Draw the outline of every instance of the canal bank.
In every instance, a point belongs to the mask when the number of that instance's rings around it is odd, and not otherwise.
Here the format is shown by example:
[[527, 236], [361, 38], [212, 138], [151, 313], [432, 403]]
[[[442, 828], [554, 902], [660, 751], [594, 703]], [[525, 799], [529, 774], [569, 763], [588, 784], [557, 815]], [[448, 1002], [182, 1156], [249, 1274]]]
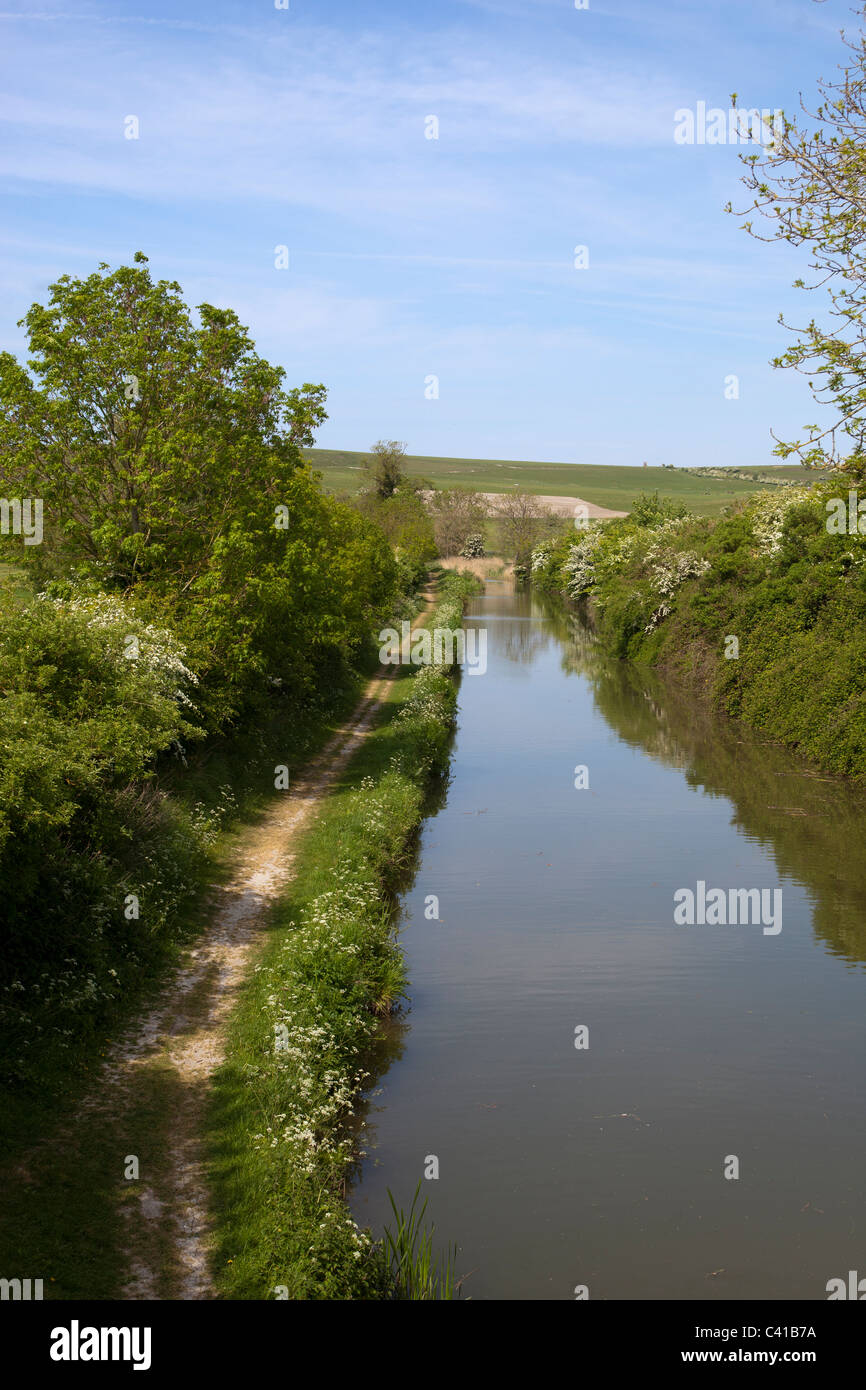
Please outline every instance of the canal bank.
[[[866, 1135], [863, 1102], [866, 872], [859, 855], [844, 852], [866, 835], [866, 808], [853, 789], [667, 688], [653, 673], [607, 657], [561, 605], [535, 593], [491, 586], [468, 607], [466, 623], [487, 629], [488, 670], [460, 687], [457, 736], [445, 804], [423, 826], [414, 881], [402, 898], [402, 937], [412, 1000], [390, 1065], [371, 1100], [365, 1146], [369, 1152], [350, 1198], [356, 1219], [378, 1231], [389, 1216], [387, 1190], [406, 1203], [419, 1180], [441, 1238], [460, 1240], [459, 1275], [474, 1270], [463, 1291], [476, 1298], [573, 1298], [584, 1287], [592, 1299], [822, 1299], [832, 1277], [855, 1266], [866, 1209], [861, 1176]], [[782, 891], [784, 930], [769, 936], [756, 924], [685, 926], [674, 921], [676, 892], [699, 883]]]

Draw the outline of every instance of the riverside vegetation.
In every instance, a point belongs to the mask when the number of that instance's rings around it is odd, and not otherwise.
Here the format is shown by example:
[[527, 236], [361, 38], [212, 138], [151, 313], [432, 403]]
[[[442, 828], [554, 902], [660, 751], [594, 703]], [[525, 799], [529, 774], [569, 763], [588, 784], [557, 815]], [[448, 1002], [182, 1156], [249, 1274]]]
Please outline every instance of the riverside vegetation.
[[171, 953], [182, 917], [209, 871], [209, 851], [236, 808], [232, 782], [210, 777], [240, 735], [265, 751], [266, 729], [275, 716], [283, 726], [284, 762], [310, 744], [369, 664], [372, 629], [395, 605], [398, 577], [393, 553], [381, 531], [356, 511], [324, 496], [298, 451], [323, 413], [321, 387], [285, 392], [281, 372], [261, 360], [233, 313], [203, 305], [196, 328], [175, 284], [153, 282], [140, 255], [134, 266], [53, 285], [48, 308], [34, 305], [24, 320], [32, 345], [29, 371], [8, 354], [0, 354], [0, 473], [4, 495], [44, 499], [44, 542], [28, 548], [7, 538], [30, 586], [0, 589], [0, 745], [0, 867], [5, 938], [0, 1025], [6, 1079], [27, 1088], [42, 1086], [60, 1051], [91, 1043], [144, 973]]
[[[233, 833], [273, 796], [275, 763], [298, 767], [320, 747], [352, 706], [376, 659], [375, 634], [384, 623], [413, 614], [431, 554], [429, 522], [419, 535], [413, 497], [401, 503], [413, 523], [392, 537], [375, 516], [324, 494], [302, 455], [325, 416], [323, 387], [284, 388], [284, 373], [262, 360], [233, 312], [204, 304], [195, 322], [175, 282], [154, 281], [140, 252], [133, 265], [58, 281], [24, 319], [31, 349], [27, 365], [0, 353], [0, 490], [5, 498], [40, 498], [45, 510], [43, 543], [26, 546], [4, 526], [0, 572], [0, 865], [4, 946], [0, 988], [0, 1053], [5, 1098], [0, 1155], [10, 1166], [43, 1162], [47, 1138], [85, 1096], [108, 1045], [204, 927], [203, 893], [225, 870]], [[448, 672], [435, 668], [398, 683], [405, 712], [374, 746], [388, 751], [387, 773], [371, 753], [341, 832], [333, 924], [350, 945], [332, 964], [369, 1031], [398, 998], [402, 984], [398, 950], [388, 935], [388, 884], [420, 814], [426, 778], [446, 762], [454, 693]], [[17, 1203], [15, 1184], [4, 1183], [4, 1267], [48, 1267], [60, 1296], [109, 1296], [117, 1289], [122, 1259], [97, 1134], [79, 1167], [51, 1185], [37, 1206]], [[335, 1014], [315, 939], [317, 915], [310, 877], [310, 905], [298, 923], [293, 1030], [295, 1057], [310, 1049], [305, 1081], [318, 1072], [317, 1028], [350, 1028]], [[452, 578], [443, 585], [438, 624], [458, 623], [468, 580]], [[370, 1287], [387, 1297], [397, 1287], [380, 1248], [364, 1262]], [[334, 1100], [330, 1067], [317, 1100], [349, 1105], [353, 1073], [346, 1069]], [[285, 1276], [293, 1288], [314, 1287], [310, 1272]], [[302, 1200], [291, 1213], [306, 1244]], [[354, 895], [364, 896], [366, 907], [350, 920]]]
[[[106, 1047], [203, 927], [202, 892], [224, 870], [231, 833], [273, 797], [275, 765], [299, 766], [349, 710], [375, 657], [374, 632], [416, 612], [418, 587], [437, 551], [436, 526], [484, 548], [473, 498], [426, 506], [428, 462], [448, 483], [494, 491], [516, 481], [569, 493], [555, 466], [531, 477], [519, 462], [416, 460], [414, 476], [397, 441], [381, 441], [369, 456], [321, 457], [346, 487], [363, 468], [376, 482], [357, 499], [327, 496], [309, 463], [317, 427], [326, 419], [324, 386], [285, 387], [283, 371], [262, 360], [233, 311], [202, 303], [193, 318], [175, 282], [154, 281], [140, 252], [132, 265], [60, 281], [25, 316], [29, 361], [0, 355], [0, 876], [4, 949], [0, 975], [0, 1067], [5, 1088], [0, 1152], [15, 1180], [0, 1183], [5, 1268], [46, 1272], [61, 1296], [109, 1296], [120, 1287], [121, 1246], [99, 1134], [64, 1166], [63, 1119], [71, 1123]], [[859, 527], [832, 528], [827, 506], [866, 480], [864, 185], [866, 42], [862, 34], [840, 83], [823, 89], [814, 132], [787, 120], [764, 155], [747, 155], [747, 188], [779, 241], [807, 249], [830, 294], [830, 326], [813, 319], [778, 363], [805, 373], [833, 422], [779, 447], [794, 484], [753, 496], [753, 480], [634, 469], [679, 496], [641, 495], [627, 517], [557, 537], [526, 496], [515, 498], [512, 551], [541, 587], [564, 592], [590, 613], [609, 651], [686, 678], [725, 710], [841, 774], [866, 777], [866, 543]], [[231, 1022], [231, 1046], [210, 1097], [209, 1139], [220, 1291], [232, 1297], [428, 1297], [455, 1292], [449, 1264], [437, 1269], [415, 1204], [381, 1247], [356, 1228], [340, 1201], [358, 1151], [352, 1107], [373, 1076], [379, 1023], [399, 1004], [405, 985], [389, 896], [408, 863], [429, 780], [445, 769], [455, 690], [445, 669], [399, 673], [390, 691], [391, 716], [373, 729], [305, 840], [297, 874]], [[14, 500], [38, 499], [43, 531], [38, 545], [7, 535]], [[446, 580], [435, 624], [458, 625], [469, 580]], [[37, 1187], [32, 1175], [48, 1154], [60, 1179]], [[635, 490], [625, 469], [595, 483]], [[590, 502], [590, 477], [568, 476]]]
[[[710, 695], [718, 707], [817, 761], [823, 768], [861, 780], [866, 776], [866, 527], [857, 490], [866, 486], [866, 388], [863, 381], [866, 352], [866, 200], [863, 177], [866, 130], [866, 5], [860, 4], [858, 33], [844, 40], [850, 58], [835, 81], [819, 81], [817, 101], [776, 122], [767, 148], [741, 156], [748, 199], [743, 228], [757, 239], [803, 250], [810, 277], [794, 280], [796, 289], [826, 294], [823, 313], [809, 311], [801, 328], [784, 323], [794, 341], [772, 364], [805, 375], [822, 420], [805, 426], [801, 439], [777, 440], [777, 456], [797, 459], [811, 479], [729, 504], [714, 521], [692, 515], [683, 500], [640, 496], [629, 517], [536, 547], [532, 563], [534, 581], [588, 605], [609, 652], [669, 670]], [[762, 231], [755, 231], [751, 218], [763, 218]]]
[[759, 494], [717, 519], [697, 518], [675, 503], [654, 494], [639, 496], [627, 518], [610, 521], [542, 543], [532, 553], [532, 581], [543, 589], [561, 592], [581, 606], [610, 654], [658, 667], [703, 693], [719, 708], [810, 757], [829, 770], [863, 780], [866, 769], [866, 535], [833, 529], [839, 502], [848, 499], [847, 485], [827, 478], [810, 486], [781, 488]]
[[[217, 1264], [222, 1291], [229, 1297], [346, 1298], [392, 1297], [396, 1281], [405, 1297], [450, 1296], [450, 1273], [445, 1267], [441, 1284], [413, 1208], [404, 1216], [395, 1207], [396, 1229], [383, 1246], [374, 1245], [347, 1213], [339, 1197], [358, 1152], [353, 1113], [357, 1094], [371, 1083], [379, 1021], [391, 1012], [407, 989], [392, 908], [394, 890], [411, 862], [413, 833], [421, 820], [429, 781], [446, 770], [457, 693], [447, 665], [400, 669], [389, 696], [390, 715], [363, 742], [340, 789], [326, 800], [319, 819], [303, 840], [298, 877], [277, 914], [255, 974], [244, 990], [233, 1021], [229, 1059], [216, 1079], [210, 1125], [219, 1244]], [[456, 628], [461, 624], [464, 598], [479, 586], [470, 576], [447, 575], [430, 625]]]

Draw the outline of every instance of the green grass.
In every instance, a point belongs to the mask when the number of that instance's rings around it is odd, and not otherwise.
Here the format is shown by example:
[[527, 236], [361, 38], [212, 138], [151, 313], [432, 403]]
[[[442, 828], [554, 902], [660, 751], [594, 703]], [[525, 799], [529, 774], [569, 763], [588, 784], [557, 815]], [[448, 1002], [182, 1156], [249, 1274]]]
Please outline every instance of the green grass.
[[[697, 515], [717, 516], [725, 506], [758, 490], [760, 484], [736, 478], [724, 479], [701, 477], [673, 469], [475, 459], [455, 459], [427, 456], [408, 456], [406, 469], [410, 476], [429, 478], [437, 487], [466, 486], [481, 492], [506, 492], [516, 484], [537, 495], [572, 496], [614, 510], [628, 510], [638, 493], [656, 491], [684, 503]], [[304, 452], [313, 467], [322, 472], [326, 490], [354, 492], [362, 485], [361, 452], [310, 449]], [[799, 466], [777, 465], [758, 470], [791, 480], [815, 477]]]
[[127, 988], [98, 1028], [64, 1040], [46, 1035], [42, 1044], [29, 1048], [27, 1082], [4, 1088], [0, 1117], [0, 1268], [9, 1276], [44, 1278], [46, 1298], [116, 1298], [126, 1266], [123, 1229], [117, 1210], [138, 1185], [123, 1181], [123, 1156], [136, 1153], [144, 1173], [157, 1174], [166, 1149], [164, 1139], [174, 1104], [173, 1078], [143, 1069], [133, 1112], [89, 1122], [79, 1111], [112, 1041], [134, 1020], [175, 965], [183, 948], [207, 928], [209, 917], [203, 902], [206, 888], [228, 875], [234, 843], [247, 827], [255, 823], [273, 794], [272, 768], [277, 761], [300, 767], [331, 735], [357, 698], [358, 686], [346, 690], [330, 712], [289, 720], [276, 712], [269, 722], [192, 753], [186, 770], [178, 767], [162, 777], [162, 784], [182, 804], [219, 815], [222, 827], [209, 855], [203, 856], [162, 951], [145, 961], [135, 988]]
[[435, 1227], [425, 1224], [427, 1197], [418, 1206], [422, 1185], [419, 1179], [408, 1213], [398, 1206], [389, 1190], [389, 1198], [394, 1218], [394, 1227], [385, 1226], [384, 1252], [388, 1270], [388, 1278], [397, 1299], [408, 1301], [456, 1300], [460, 1294], [460, 1283], [454, 1275], [457, 1246], [449, 1247], [446, 1251], [437, 1253], [433, 1239]]
[[[413, 860], [415, 832], [424, 812], [432, 775], [446, 768], [456, 692], [449, 676], [434, 669], [397, 668], [382, 721], [369, 733], [299, 843], [294, 883], [276, 912], [256, 968], [243, 989], [231, 1022], [228, 1059], [216, 1078], [208, 1128], [211, 1177], [217, 1221], [216, 1276], [222, 1295], [229, 1298], [356, 1299], [396, 1296], [384, 1250], [356, 1227], [341, 1199], [357, 1158], [359, 1096], [372, 1083], [387, 1048], [386, 1021], [405, 990], [402, 957], [396, 938], [392, 897]], [[459, 623], [468, 582], [448, 576], [431, 626]], [[421, 1270], [439, 1282], [429, 1243], [414, 1223], [409, 1234]], [[274, 1044], [282, 1026], [286, 1031], [282, 1049]]]

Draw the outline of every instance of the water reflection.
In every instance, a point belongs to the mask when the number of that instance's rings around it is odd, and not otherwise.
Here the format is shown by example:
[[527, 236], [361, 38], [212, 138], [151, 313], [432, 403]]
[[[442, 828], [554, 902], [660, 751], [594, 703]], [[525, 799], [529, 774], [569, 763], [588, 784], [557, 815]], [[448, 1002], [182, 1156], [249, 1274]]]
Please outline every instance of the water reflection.
[[495, 642], [499, 654], [514, 665], [531, 666], [539, 654], [557, 642], [557, 632], [551, 604], [541, 601], [529, 591], [497, 590], [485, 594], [483, 616], [466, 618], [466, 626], [488, 629], [488, 642]]
[[648, 668], [606, 657], [579, 613], [561, 611], [549, 619], [563, 642], [563, 668], [583, 676], [592, 688], [597, 709], [621, 740], [668, 765], [681, 769], [689, 785], [729, 801], [733, 808], [732, 824], [772, 853], [781, 875], [794, 878], [803, 884], [813, 901], [813, 930], [833, 953], [860, 967], [866, 960], [866, 857], [860, 849], [866, 841], [866, 809], [863, 792], [841, 779], [825, 774], [776, 744], [762, 741], [756, 733], [719, 715]]
[[[861, 906], [866, 870], [856, 850], [866, 817], [855, 792], [708, 712], [650, 672], [605, 658], [574, 614], [536, 594], [497, 588], [476, 600], [468, 622], [487, 628], [489, 665], [484, 677], [463, 679], [451, 781], [444, 802], [423, 827], [420, 856], [402, 890], [403, 930], [412, 1007], [389, 1030], [372, 1070], [383, 1078], [365, 1133], [369, 1157], [355, 1176], [349, 1200], [358, 1219], [378, 1232], [390, 1217], [387, 1189], [408, 1204], [431, 1153], [441, 1160], [440, 1180], [424, 1185], [438, 1233], [461, 1243], [460, 1274], [473, 1269], [473, 1298], [572, 1298], [576, 1283], [589, 1284], [593, 1298], [823, 1298], [828, 1277], [856, 1266], [856, 1235], [864, 1220], [861, 1156], [866, 1146]], [[776, 938], [748, 931], [683, 931], [672, 922], [671, 893], [702, 876], [724, 883], [785, 884], [785, 931]], [[725, 1182], [721, 1158], [734, 1151], [746, 1164], [743, 1183]], [[577, 1022], [590, 1026], [593, 1046], [579, 1054], [572, 1043]], [[571, 769], [591, 764], [591, 788], [575, 791]], [[431, 893], [441, 909], [434, 920], [425, 911]]]

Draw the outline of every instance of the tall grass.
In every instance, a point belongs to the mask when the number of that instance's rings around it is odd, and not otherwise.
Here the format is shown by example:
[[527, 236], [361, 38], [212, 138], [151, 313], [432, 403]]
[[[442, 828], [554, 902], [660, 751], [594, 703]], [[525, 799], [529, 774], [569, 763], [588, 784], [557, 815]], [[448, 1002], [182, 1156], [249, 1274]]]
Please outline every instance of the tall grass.
[[[389, 1263], [368, 1232], [359, 1230], [343, 1202], [346, 1184], [360, 1155], [358, 1103], [375, 1079], [382, 1019], [397, 1007], [407, 988], [393, 911], [393, 896], [411, 862], [414, 836], [434, 777], [447, 769], [457, 690], [447, 668], [426, 666], [417, 673], [403, 666], [389, 687], [389, 710], [363, 742], [297, 847], [294, 883], [277, 909], [265, 945], [230, 1022], [227, 1059], [216, 1078], [207, 1128], [216, 1223], [215, 1277], [223, 1296], [238, 1299], [387, 1299], [393, 1295]], [[461, 622], [464, 596], [478, 586], [474, 579], [448, 574], [430, 623], [438, 627]], [[408, 1238], [422, 1269], [434, 1265], [416, 1212], [397, 1241]], [[287, 1042], [280, 1050], [274, 1048], [275, 1028]]]
[[397, 1206], [389, 1188], [388, 1195], [395, 1222], [394, 1230], [386, 1226], [382, 1246], [387, 1282], [392, 1290], [392, 1298], [399, 1300], [454, 1300], [460, 1297], [461, 1281], [455, 1278], [456, 1245], [449, 1246], [443, 1253], [435, 1254], [433, 1240], [435, 1226], [423, 1224], [428, 1203], [427, 1198], [418, 1208], [421, 1186], [419, 1179], [408, 1213]]

